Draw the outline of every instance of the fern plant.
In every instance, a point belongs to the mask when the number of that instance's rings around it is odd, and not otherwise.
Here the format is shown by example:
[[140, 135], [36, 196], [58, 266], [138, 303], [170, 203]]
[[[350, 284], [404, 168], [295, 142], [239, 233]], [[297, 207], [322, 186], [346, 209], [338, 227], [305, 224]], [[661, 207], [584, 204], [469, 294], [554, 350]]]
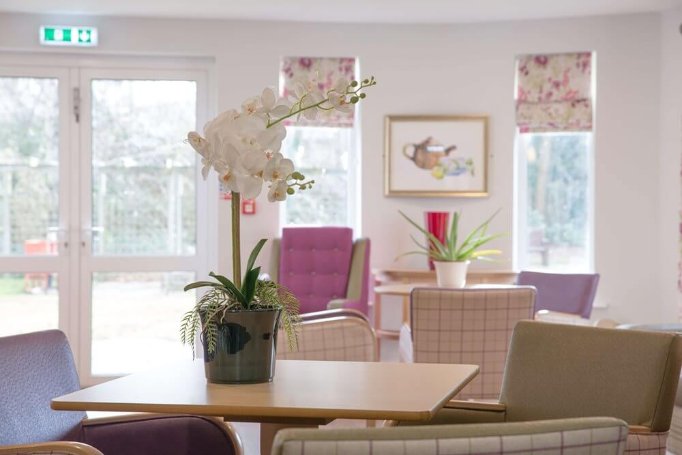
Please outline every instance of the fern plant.
[[215, 353], [218, 325], [225, 322], [229, 313], [241, 311], [274, 310], [281, 310], [280, 326], [285, 331], [289, 345], [292, 350], [297, 348], [297, 336], [296, 329], [299, 322], [299, 301], [288, 289], [269, 280], [259, 280], [261, 267], [254, 267], [256, 259], [267, 239], [261, 239], [250, 254], [243, 280], [240, 287], [224, 276], [213, 273], [208, 274], [216, 281], [197, 281], [184, 286], [185, 291], [203, 287], [211, 288], [199, 299], [193, 308], [184, 315], [181, 322], [180, 334], [182, 343], [191, 345], [194, 353], [196, 335], [200, 332], [209, 353]]
[[435, 261], [450, 262], [461, 262], [473, 259], [492, 260], [487, 256], [502, 254], [499, 249], [479, 249], [484, 245], [491, 241], [504, 235], [503, 233], [488, 235], [487, 230], [491, 221], [499, 212], [499, 210], [467, 235], [458, 243], [460, 237], [458, 232], [461, 215], [459, 212], [453, 212], [452, 222], [443, 242], [427, 230], [411, 219], [404, 212], [398, 211], [409, 223], [425, 235], [428, 240], [427, 244], [420, 243], [412, 234], [411, 239], [421, 250], [408, 252], [401, 255], [422, 254], [428, 256]]

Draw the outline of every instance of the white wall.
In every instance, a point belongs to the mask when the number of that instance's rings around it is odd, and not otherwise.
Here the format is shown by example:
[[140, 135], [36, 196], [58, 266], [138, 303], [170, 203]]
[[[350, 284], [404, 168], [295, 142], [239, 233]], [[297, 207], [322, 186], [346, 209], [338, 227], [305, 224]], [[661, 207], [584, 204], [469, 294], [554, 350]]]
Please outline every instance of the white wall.
[[680, 190], [680, 160], [682, 149], [682, 35], [679, 28], [682, 23], [682, 8], [664, 13], [661, 17], [661, 115], [661, 156], [659, 170], [659, 199], [660, 222], [658, 242], [657, 246], [660, 252], [660, 269], [659, 285], [661, 292], [661, 314], [671, 320], [676, 320], [679, 313], [679, 304], [680, 294], [675, 286], [670, 286], [678, 279], [678, 263], [680, 259]]
[[[96, 53], [198, 56], [214, 58], [217, 108], [238, 107], [244, 98], [260, 92], [264, 85], [276, 85], [279, 57], [285, 55], [358, 56], [363, 75], [375, 75], [379, 84], [370, 90], [362, 108], [362, 234], [371, 238], [373, 267], [403, 267], [423, 264], [422, 258], [406, 258], [394, 263], [395, 255], [410, 249], [408, 225], [398, 217], [398, 208], [417, 218], [426, 209], [464, 210], [464, 227], [472, 227], [497, 209], [502, 208], [491, 230], [512, 232], [514, 114], [513, 108], [514, 60], [517, 54], [542, 52], [597, 51], [596, 180], [596, 269], [602, 276], [597, 300], [608, 308], [595, 310], [595, 315], [631, 322], [669, 321], [675, 314], [675, 275], [671, 251], [678, 249], [662, 219], [669, 223], [672, 203], [665, 188], [672, 188], [676, 198], [680, 185], [667, 174], [679, 172], [679, 165], [659, 159], [661, 89], [671, 83], [661, 78], [661, 47], [672, 54], [660, 33], [661, 17], [655, 14], [558, 20], [459, 25], [419, 26], [288, 24], [284, 23], [57, 17], [45, 17], [0, 14], [0, 48], [24, 51], [57, 52], [63, 50], [41, 49], [36, 42], [38, 25], [80, 23], [100, 27], [100, 45]], [[387, 198], [383, 196], [383, 117], [392, 114], [484, 114], [490, 116], [489, 157], [489, 197], [480, 199], [446, 198]], [[243, 241], [247, 248], [261, 237], [277, 235], [278, 209], [260, 198], [257, 215], [243, 218]], [[512, 235], [496, 244], [506, 252], [507, 264], [494, 264], [492, 268], [511, 268]], [[220, 270], [229, 270], [229, 235], [222, 236]], [[227, 233], [229, 224], [227, 205], [221, 204], [219, 231]]]

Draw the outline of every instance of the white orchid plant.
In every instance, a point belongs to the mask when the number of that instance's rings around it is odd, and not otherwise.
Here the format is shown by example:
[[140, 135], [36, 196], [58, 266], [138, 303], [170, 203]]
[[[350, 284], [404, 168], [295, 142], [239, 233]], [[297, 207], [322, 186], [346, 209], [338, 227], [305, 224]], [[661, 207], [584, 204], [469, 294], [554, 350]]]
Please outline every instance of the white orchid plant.
[[268, 185], [268, 198], [270, 202], [283, 201], [298, 190], [308, 190], [315, 183], [296, 170], [293, 162], [280, 153], [282, 142], [286, 135], [285, 119], [298, 120], [301, 116], [313, 121], [321, 111], [337, 110], [343, 112], [351, 112], [356, 104], [367, 96], [362, 90], [377, 84], [373, 76], [360, 82], [341, 79], [330, 90], [322, 92], [315, 80], [296, 83], [294, 99], [277, 97], [273, 89], [267, 88], [259, 95], [242, 102], [241, 111], [227, 110], [206, 124], [202, 135], [193, 131], [187, 134], [187, 141], [202, 158], [202, 176], [206, 180], [212, 168], [216, 172], [219, 180], [231, 193], [233, 273], [233, 280], [210, 272], [215, 281], [199, 281], [186, 286], [185, 291], [201, 287], [212, 287], [185, 316], [181, 330], [182, 342], [193, 345], [195, 332], [201, 321], [204, 326], [204, 337], [208, 339], [209, 351], [215, 340], [212, 333], [225, 312], [263, 308], [279, 308], [283, 310], [282, 321], [291, 342], [291, 329], [298, 315], [298, 301], [286, 290], [271, 282], [259, 280], [260, 267], [255, 267], [255, 260], [267, 239], [261, 239], [251, 253], [243, 280], [241, 272], [240, 233], [240, 198], [254, 199], [261, 193], [264, 183]]

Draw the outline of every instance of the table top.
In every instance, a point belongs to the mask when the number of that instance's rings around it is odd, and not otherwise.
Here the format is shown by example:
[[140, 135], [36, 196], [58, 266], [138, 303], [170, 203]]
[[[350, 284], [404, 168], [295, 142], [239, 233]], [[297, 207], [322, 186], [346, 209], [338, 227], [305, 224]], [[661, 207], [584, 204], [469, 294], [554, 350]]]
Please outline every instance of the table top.
[[51, 403], [54, 410], [75, 410], [180, 413], [220, 416], [237, 421], [277, 422], [286, 423], [327, 423], [337, 418], [378, 420], [389, 419], [413, 421], [428, 421], [438, 410], [476, 376], [479, 368], [475, 365], [324, 361], [277, 360], [274, 380], [270, 383], [233, 385], [208, 383], [205, 378], [203, 361], [199, 359], [170, 365], [165, 369], [133, 374], [56, 398]]
[[[424, 269], [372, 269], [372, 272], [379, 283], [406, 282], [411, 283], [418, 282], [422, 283], [427, 282], [435, 283], [436, 279], [435, 271]], [[467, 282], [472, 283], [489, 283], [510, 284], [515, 282], [518, 273], [510, 270], [489, 270], [485, 269], [473, 270], [470, 267], [467, 273]]]
[[[387, 284], [374, 287], [374, 294], [385, 295], [409, 296], [414, 288], [420, 288], [449, 289], [447, 288], [440, 288], [434, 283], [396, 283], [392, 284]], [[464, 289], [501, 289], [514, 287], [514, 285], [508, 284], [499, 284], [484, 283], [480, 284], [467, 284]]]

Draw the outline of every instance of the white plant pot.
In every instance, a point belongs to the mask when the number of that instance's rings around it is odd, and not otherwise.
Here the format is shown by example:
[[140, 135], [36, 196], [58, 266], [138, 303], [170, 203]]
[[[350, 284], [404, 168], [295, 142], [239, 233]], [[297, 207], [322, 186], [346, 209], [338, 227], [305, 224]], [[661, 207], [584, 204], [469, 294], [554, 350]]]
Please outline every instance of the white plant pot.
[[466, 278], [468, 266], [471, 261], [451, 262], [434, 261], [435, 269], [436, 269], [437, 283], [438, 287], [455, 288], [463, 288], [466, 283]]

